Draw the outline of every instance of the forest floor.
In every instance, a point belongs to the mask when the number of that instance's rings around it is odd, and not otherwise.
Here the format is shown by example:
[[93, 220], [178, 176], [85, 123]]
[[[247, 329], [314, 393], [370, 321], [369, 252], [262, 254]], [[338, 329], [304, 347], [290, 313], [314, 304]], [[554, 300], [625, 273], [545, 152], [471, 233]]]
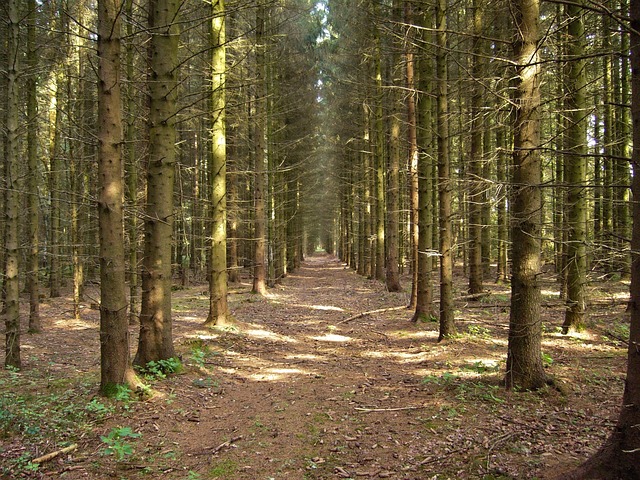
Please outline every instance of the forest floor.
[[[624, 311], [629, 285], [619, 281], [591, 282], [589, 328], [578, 334], [561, 336], [562, 306], [550, 276], [545, 287], [543, 352], [547, 371], [563, 385], [562, 392], [550, 387], [537, 392], [507, 392], [502, 385], [507, 347], [509, 287], [487, 282], [488, 295], [475, 302], [464, 300], [465, 280], [458, 276], [456, 321], [459, 335], [438, 344], [436, 322], [411, 323], [407, 292], [388, 293], [382, 283], [362, 278], [331, 256], [317, 253], [263, 297], [251, 294], [249, 280], [231, 286], [230, 307], [238, 323], [227, 331], [203, 329], [208, 307], [205, 285], [174, 291], [174, 340], [184, 366], [180, 372], [161, 379], [152, 368], [146, 379], [157, 395], [141, 402], [124, 390], [116, 402], [98, 396], [99, 370], [98, 311], [83, 309], [82, 321], [73, 320], [71, 298], [43, 299], [44, 334], [22, 336], [23, 371], [0, 371], [0, 474], [1, 478], [122, 479], [380, 479], [476, 479], [547, 478], [583, 461], [604, 442], [618, 413], [623, 388], [628, 324]], [[51, 459], [33, 462], [34, 458], [66, 448], [71, 449]], [[136, 347], [136, 327], [132, 325], [132, 353]]]

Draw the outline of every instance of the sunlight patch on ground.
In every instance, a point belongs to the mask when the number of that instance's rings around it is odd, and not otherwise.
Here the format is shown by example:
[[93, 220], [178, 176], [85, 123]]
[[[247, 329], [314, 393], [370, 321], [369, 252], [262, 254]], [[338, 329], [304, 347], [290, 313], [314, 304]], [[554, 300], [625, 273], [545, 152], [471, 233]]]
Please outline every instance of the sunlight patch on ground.
[[257, 373], [247, 375], [247, 378], [256, 381], [277, 381], [286, 379], [287, 377], [291, 377], [297, 375], [308, 375], [311, 373], [301, 369], [279, 368], [268, 368], [264, 370]]
[[399, 361], [399, 363], [404, 363], [406, 364], [423, 362], [432, 355], [428, 352], [411, 353], [392, 351], [373, 351], [369, 350], [371, 351], [364, 352], [362, 356], [364, 357], [377, 358], [393, 358]]
[[274, 341], [279, 341], [289, 343], [297, 343], [297, 340], [290, 337], [278, 334], [267, 330], [259, 329], [249, 329], [243, 331], [246, 335], [257, 338], [262, 339], [266, 339]]
[[60, 320], [54, 322], [55, 326], [70, 330], [79, 330], [94, 329], [95, 325], [80, 320], [68, 319]]
[[350, 337], [334, 334], [328, 334], [321, 336], [317, 336], [311, 337], [311, 339], [319, 341], [332, 342], [342, 342], [344, 343], [352, 341], [352, 338]]
[[290, 354], [292, 355], [287, 355], [283, 357], [287, 360], [308, 360], [312, 361], [317, 360], [321, 360], [322, 358], [321, 356], [313, 354]]
[[390, 335], [394, 337], [406, 339], [437, 339], [438, 335], [438, 332], [434, 330], [424, 330], [413, 332], [409, 332], [402, 330], [391, 331]]
[[219, 338], [218, 334], [205, 333], [201, 332], [193, 332], [195, 333], [183, 335], [185, 336], [182, 337], [191, 340], [199, 340], [203, 341], [212, 340]]
[[559, 298], [559, 291], [557, 290], [542, 290], [541, 293], [544, 296], [552, 297], [557, 298], [555, 297]]
[[342, 308], [333, 306], [319, 305], [312, 305], [308, 307], [315, 310], [332, 311], [338, 311], [340, 312], [345, 311]]

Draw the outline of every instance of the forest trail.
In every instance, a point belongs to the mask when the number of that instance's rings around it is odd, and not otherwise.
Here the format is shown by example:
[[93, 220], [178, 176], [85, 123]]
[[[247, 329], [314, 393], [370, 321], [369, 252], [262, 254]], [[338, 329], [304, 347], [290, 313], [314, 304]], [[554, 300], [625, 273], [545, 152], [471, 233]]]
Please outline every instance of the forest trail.
[[[543, 350], [554, 362], [548, 367], [555, 376], [571, 384], [567, 396], [552, 390], [534, 393], [507, 393], [502, 386], [508, 314], [501, 306], [504, 287], [495, 287], [486, 306], [461, 304], [456, 317], [460, 336], [437, 344], [437, 323], [411, 324], [406, 281], [404, 293], [388, 293], [382, 283], [363, 278], [328, 254], [309, 255], [299, 270], [288, 275], [264, 297], [250, 294], [250, 279], [231, 286], [230, 307], [237, 321], [236, 327], [222, 331], [202, 328], [209, 305], [204, 285], [177, 290], [173, 295], [175, 343], [185, 371], [160, 380], [147, 380], [158, 394], [152, 400], [127, 402], [96, 422], [78, 438], [53, 431], [36, 446], [38, 455], [62, 447], [65, 436], [79, 445], [75, 451], [45, 464], [33, 478], [103, 479], [326, 479], [345, 478], [440, 479], [483, 479], [544, 478], [545, 472], [578, 463], [604, 441], [617, 411], [624, 375], [624, 346], [595, 334], [574, 339], [547, 332]], [[28, 359], [25, 371], [33, 373], [33, 386], [47, 377], [47, 392], [56, 385], [76, 392], [75, 402], [108, 402], [94, 395], [98, 379], [98, 312], [86, 309], [81, 322], [69, 320], [70, 311], [64, 299], [49, 299], [43, 305], [47, 334], [24, 337]], [[134, 452], [119, 461], [105, 453], [100, 437], [120, 427], [128, 427], [141, 436], [124, 440]], [[16, 439], [0, 440], [0, 450], [16, 455], [35, 447]], [[131, 327], [133, 352], [136, 344], [136, 326]], [[553, 312], [546, 311], [546, 322], [554, 323]], [[360, 312], [381, 311], [355, 318]]]

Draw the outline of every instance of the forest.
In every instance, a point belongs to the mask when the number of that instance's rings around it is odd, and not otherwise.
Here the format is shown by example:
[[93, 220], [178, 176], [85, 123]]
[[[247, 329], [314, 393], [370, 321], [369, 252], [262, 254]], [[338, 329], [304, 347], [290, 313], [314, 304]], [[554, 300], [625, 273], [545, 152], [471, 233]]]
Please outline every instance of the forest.
[[0, 478], [326, 479], [331, 478], [463, 479], [640, 479], [640, 246], [640, 174], [640, 0], [4, 0], [0, 6], [0, 288], [5, 346], [0, 381]]

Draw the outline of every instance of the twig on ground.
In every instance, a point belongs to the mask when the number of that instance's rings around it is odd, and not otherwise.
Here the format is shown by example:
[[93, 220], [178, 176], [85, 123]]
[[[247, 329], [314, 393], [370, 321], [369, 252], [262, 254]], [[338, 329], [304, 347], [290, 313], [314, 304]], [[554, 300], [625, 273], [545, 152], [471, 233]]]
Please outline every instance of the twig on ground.
[[377, 313], [380, 313], [389, 311], [402, 310], [406, 309], [406, 306], [402, 306], [398, 307], [394, 307], [378, 309], [364, 312], [354, 315], [343, 320], [337, 323], [336, 325], [340, 325], [362, 317]]
[[234, 437], [229, 440], [222, 443], [216, 447], [207, 448], [205, 451], [197, 453], [197, 455], [204, 455], [206, 454], [215, 455], [224, 449], [230, 447], [234, 443], [242, 439], [244, 437], [241, 435]]
[[425, 408], [429, 405], [420, 405], [418, 406], [397, 407], [393, 408], [374, 408], [356, 407], [355, 410], [360, 411], [365, 413], [376, 412], [390, 412], [394, 411], [413, 410], [418, 409]]
[[68, 453], [76, 449], [78, 445], [77, 444], [73, 444], [64, 448], [36, 458], [30, 461], [31, 463], [38, 464], [48, 461], [62, 454]]

